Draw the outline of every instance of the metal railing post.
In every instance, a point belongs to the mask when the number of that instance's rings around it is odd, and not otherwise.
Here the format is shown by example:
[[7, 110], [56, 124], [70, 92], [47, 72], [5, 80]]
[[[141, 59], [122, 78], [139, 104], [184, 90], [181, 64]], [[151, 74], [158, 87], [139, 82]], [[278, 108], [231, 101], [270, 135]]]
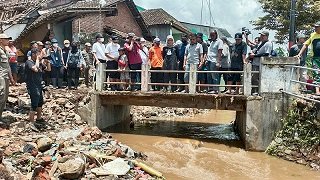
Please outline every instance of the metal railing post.
[[190, 64], [189, 80], [189, 94], [195, 94], [196, 92], [197, 75], [197, 65], [195, 64]]
[[250, 63], [246, 64], [245, 64], [243, 68], [243, 92], [245, 96], [250, 96], [252, 92], [252, 64]]
[[102, 91], [104, 88], [104, 83], [106, 80], [106, 74], [105, 70], [106, 68], [106, 64], [104, 63], [100, 63], [97, 65], [96, 80], [96, 90], [98, 91]]
[[143, 66], [142, 64], [141, 80], [141, 91], [144, 92], [148, 92], [149, 82], [149, 68], [148, 64], [144, 64]]

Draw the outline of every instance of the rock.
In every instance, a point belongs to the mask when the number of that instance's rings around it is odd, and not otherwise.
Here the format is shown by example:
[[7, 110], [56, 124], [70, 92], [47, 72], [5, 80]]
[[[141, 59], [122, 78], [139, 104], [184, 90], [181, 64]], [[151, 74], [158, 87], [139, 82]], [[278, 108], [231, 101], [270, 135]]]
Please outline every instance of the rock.
[[319, 165], [315, 163], [311, 163], [310, 166], [315, 170], [320, 170], [320, 166]]
[[11, 131], [6, 129], [1, 129], [0, 127], [0, 137], [2, 137], [6, 136], [11, 133]]
[[7, 180], [14, 180], [14, 176], [13, 178], [8, 171], [4, 166], [0, 164], [0, 179]]
[[40, 166], [39, 166], [37, 167], [36, 167], [32, 174], [32, 175], [31, 179], [38, 180], [38, 179], [41, 180], [51, 180], [51, 179], [48, 172], [44, 167]]
[[56, 99], [55, 102], [59, 105], [65, 105], [67, 103], [67, 99], [65, 98], [59, 97], [61, 98]]
[[14, 97], [10, 97], [9, 95], [7, 102], [13, 104], [13, 105], [18, 104], [18, 99]]
[[42, 137], [44, 138], [39, 138], [37, 141], [37, 146], [39, 150], [39, 151], [44, 152], [50, 149], [52, 144], [53, 144], [53, 142], [50, 138], [46, 137]]
[[295, 162], [299, 163], [297, 164], [307, 165], [308, 163], [303, 159], [301, 159]]
[[65, 108], [69, 109], [73, 109], [75, 106], [76, 105], [69, 103], [71, 102], [67, 102], [65, 106]]
[[27, 97], [18, 97], [18, 106], [21, 107], [30, 107], [31, 105], [31, 100]]
[[100, 130], [96, 127], [87, 127], [89, 128], [85, 128], [81, 133], [78, 138], [81, 140], [90, 141], [94, 141], [100, 139], [102, 137], [102, 133], [101, 130]]
[[118, 176], [126, 175], [130, 169], [130, 167], [127, 162], [123, 161], [125, 160], [121, 158], [118, 158], [114, 160], [105, 164], [100, 168], [95, 168], [90, 171], [98, 176], [115, 175], [120, 175]]
[[77, 179], [81, 177], [84, 172], [85, 168], [85, 163], [82, 158], [77, 157], [77, 158], [67, 160], [67, 161], [63, 163], [59, 163], [58, 166], [58, 167], [62, 173], [59, 176], [59, 178], [72, 179]]
[[288, 149], [283, 152], [288, 155], [289, 155], [293, 152], [292, 151]]
[[81, 123], [81, 117], [77, 114], [75, 114], [74, 119], [75, 122], [79, 122], [80, 121]]

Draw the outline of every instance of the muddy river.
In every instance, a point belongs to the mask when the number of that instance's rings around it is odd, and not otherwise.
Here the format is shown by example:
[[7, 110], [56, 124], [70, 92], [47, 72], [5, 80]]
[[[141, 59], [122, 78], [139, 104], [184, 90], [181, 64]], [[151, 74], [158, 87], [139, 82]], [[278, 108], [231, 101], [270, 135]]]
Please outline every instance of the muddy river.
[[135, 150], [144, 152], [148, 157], [147, 163], [164, 174], [165, 178], [170, 180], [187, 179], [205, 180], [224, 179], [286, 179], [290, 180], [301, 179], [309, 180], [316, 179], [320, 180], [320, 172], [310, 170], [310, 168], [270, 156], [262, 152], [248, 152], [243, 149], [242, 143], [230, 124], [234, 119], [236, 113], [228, 111], [216, 111], [214, 110], [206, 114], [198, 115], [192, 118], [177, 118], [173, 120], [149, 121], [147, 123], [135, 124], [134, 128], [129, 128], [127, 124], [119, 125], [108, 129], [107, 131], [112, 133], [113, 137], [135, 149]]

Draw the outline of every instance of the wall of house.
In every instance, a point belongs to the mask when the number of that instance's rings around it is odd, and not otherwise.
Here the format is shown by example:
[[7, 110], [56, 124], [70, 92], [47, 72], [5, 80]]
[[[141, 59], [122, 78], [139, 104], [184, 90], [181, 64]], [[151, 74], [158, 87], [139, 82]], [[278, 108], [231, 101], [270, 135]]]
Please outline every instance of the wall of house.
[[[124, 2], [122, 2], [117, 5], [118, 7], [118, 14], [117, 16], [105, 17], [105, 15], [101, 15], [103, 16], [103, 21], [102, 28], [109, 27], [113, 28], [126, 33], [132, 32], [136, 34], [138, 36], [142, 36], [142, 32], [139, 25], [136, 22], [130, 11], [127, 6]], [[73, 30], [74, 34], [78, 34], [79, 30], [79, 23], [80, 25], [80, 31], [86, 33], [95, 33], [100, 31], [99, 28], [99, 23], [100, 25], [99, 18], [99, 13], [93, 13], [95, 14], [88, 15], [84, 17], [77, 19], [76, 18], [73, 22]]]
[[43, 41], [43, 40], [48, 33], [49, 31], [47, 25], [48, 24], [44, 24], [42, 25], [28, 34], [26, 37], [21, 40], [21, 48], [25, 50], [25, 49], [29, 49], [30, 47], [30, 42], [33, 41]]
[[151, 34], [152, 38], [158, 37], [158, 39], [159, 37], [162, 43], [166, 42], [166, 37], [170, 34], [170, 30], [171, 26], [169, 25], [152, 25], [154, 26], [149, 26], [148, 28]]

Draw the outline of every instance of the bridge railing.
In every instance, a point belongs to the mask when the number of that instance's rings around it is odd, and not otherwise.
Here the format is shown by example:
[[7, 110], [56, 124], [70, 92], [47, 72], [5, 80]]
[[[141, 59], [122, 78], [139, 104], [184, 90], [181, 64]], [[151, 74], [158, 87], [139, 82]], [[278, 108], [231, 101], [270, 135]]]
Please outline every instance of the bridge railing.
[[[320, 75], [320, 69], [317, 69], [300, 66], [290, 65], [286, 65], [285, 67], [290, 69], [290, 80], [289, 85], [286, 89], [282, 90], [282, 92], [298, 98], [304, 99], [306, 100], [315, 102], [320, 103], [320, 100], [318, 100], [314, 98], [312, 90], [310, 91], [312, 92], [308, 93], [307, 88], [307, 86], [316, 88], [320, 88], [320, 82], [314, 83], [309, 83], [301, 80], [302, 76], [300, 75], [306, 75], [308, 71], [312, 73], [315, 73]], [[292, 86], [296, 84], [299, 84], [300, 86], [300, 91], [296, 92], [291, 90], [293, 89]], [[295, 71], [298, 71], [300, 76], [299, 75], [296, 79], [294, 76]]]
[[[190, 70], [150, 70], [149, 65], [142, 65], [142, 70], [114, 70], [106, 69], [106, 64], [100, 62], [97, 67], [96, 76], [96, 80], [95, 89], [98, 91], [103, 91], [106, 85], [118, 84], [119, 85], [131, 85], [129, 86], [137, 85], [141, 87], [141, 92], [147, 92], [151, 90], [150, 86], [178, 86], [176, 87], [182, 86], [187, 87], [189, 94], [194, 94], [197, 92], [197, 88], [202, 87], [208, 88], [211, 87], [223, 87], [242, 88], [242, 94], [248, 96], [252, 94], [252, 88], [260, 88], [256, 85], [252, 85], [252, 75], [260, 72], [258, 71], [252, 71], [252, 64], [245, 64], [243, 70], [244, 71], [198, 71], [197, 65], [190, 65]], [[228, 85], [227, 82], [224, 84], [220, 84], [220, 82], [217, 84], [202, 84], [198, 83], [198, 74], [210, 74], [208, 73], [223, 74], [240, 74], [242, 77], [242, 83], [239, 85]], [[151, 73], [167, 73], [182, 74], [189, 73], [189, 81], [187, 84], [156, 82], [151, 82]], [[136, 83], [130, 82], [129, 83], [123, 82], [113, 82], [107, 81], [107, 73], [111, 72], [125, 73], [136, 73], [140, 74], [140, 82], [134, 82]]]

